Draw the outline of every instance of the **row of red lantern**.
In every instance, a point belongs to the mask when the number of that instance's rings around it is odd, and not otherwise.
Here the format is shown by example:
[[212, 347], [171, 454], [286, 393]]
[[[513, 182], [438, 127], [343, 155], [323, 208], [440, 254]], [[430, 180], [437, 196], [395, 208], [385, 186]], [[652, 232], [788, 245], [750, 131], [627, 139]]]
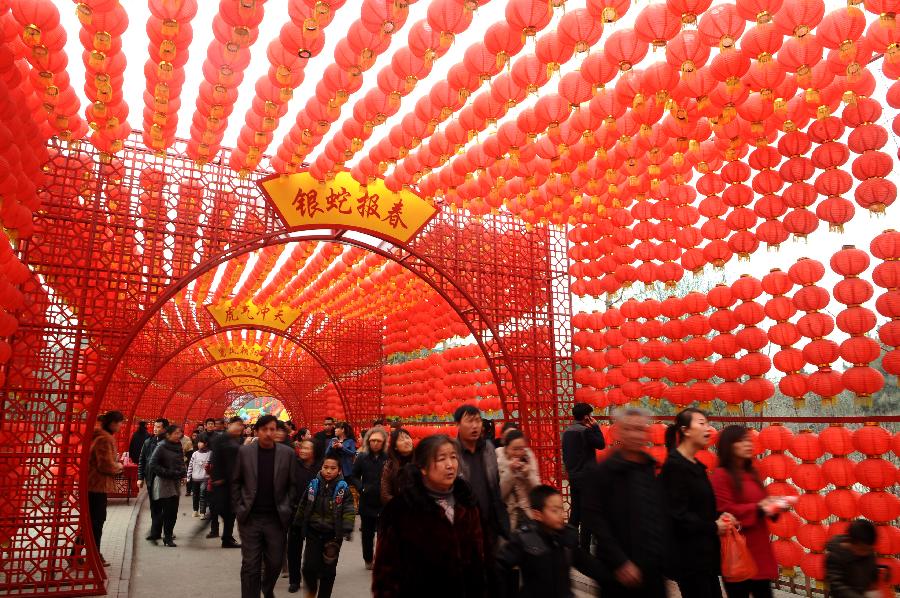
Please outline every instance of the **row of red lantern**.
[[454, 337], [464, 337], [469, 335], [469, 329], [447, 303], [433, 294], [431, 298], [423, 298], [415, 303], [408, 309], [391, 313], [385, 320], [384, 345], [383, 352], [387, 356], [397, 353], [411, 353], [424, 349], [431, 349], [441, 342]]
[[385, 365], [382, 380], [383, 401], [385, 414], [406, 417], [426, 415], [447, 416], [460, 404], [468, 401], [486, 411], [494, 411], [500, 408], [499, 396], [486, 360], [477, 345], [467, 345], [429, 353], [426, 357]]
[[126, 58], [122, 50], [122, 35], [128, 27], [128, 18], [124, 7], [117, 2], [105, 5], [96, 2], [92, 5], [85, 3], [78, 4], [76, 12], [81, 25], [80, 39], [84, 48], [83, 61], [86, 71], [85, 92], [91, 104], [86, 108], [86, 118], [92, 131], [91, 142], [96, 148], [105, 153], [110, 154], [120, 151], [131, 129], [127, 121], [128, 106], [124, 99], [122, 91]]
[[[354, 175], [363, 180], [374, 178], [379, 172], [378, 164], [406, 157], [409, 151], [434, 133], [436, 126], [448, 117], [454, 107], [459, 106], [485, 81], [489, 81], [499, 74], [504, 64], [524, 47], [524, 34], [520, 37], [518, 30], [533, 35], [549, 23], [550, 11], [546, 3], [529, 2], [510, 2], [507, 13], [507, 20], [496, 23], [487, 29], [484, 41], [472, 45], [465, 52], [462, 60], [449, 69], [446, 81], [439, 82], [427, 97], [421, 99], [414, 110], [354, 168]], [[502, 117], [516, 100], [500, 101], [487, 92], [477, 96], [471, 107], [463, 108], [458, 119], [448, 126], [448, 131], [455, 123], [472, 133]], [[597, 22], [585, 9], [578, 9], [565, 15], [560, 24], [561, 31], [572, 31], [571, 46], [583, 49], [596, 42], [602, 32], [602, 23]], [[399, 97], [408, 94], [421, 75], [413, 73], [403, 56], [399, 53], [395, 57], [390, 75], [379, 78], [381, 91]], [[554, 33], [539, 38], [536, 47], [536, 59], [544, 59], [548, 67], [558, 68], [558, 41]], [[527, 70], [531, 58], [525, 57], [513, 63], [510, 76], [514, 79]], [[521, 17], [526, 6], [529, 11], [536, 10], [540, 17], [538, 21], [523, 21]], [[388, 178], [394, 185], [398, 180], [406, 184], [412, 181], [399, 171], [398, 176]], [[365, 140], [370, 134], [365, 126], [366, 122], [357, 121], [358, 129], [365, 131]], [[415, 172], [407, 166], [405, 175]], [[566, 44], [571, 40], [565, 37]]]
[[[279, 269], [268, 283], [260, 288], [255, 284], [252, 302], [257, 305], [262, 305], [266, 303], [277, 293], [282, 291], [313, 255], [316, 250], [316, 243], [298, 243], [291, 249], [287, 260], [283, 262]], [[288, 251], [287, 246], [279, 255], [279, 259]], [[259, 281], [260, 286], [265, 279], [264, 279]]]
[[238, 90], [250, 61], [250, 47], [256, 40], [259, 34], [259, 26], [264, 15], [264, 1], [248, 3], [235, 3], [228, 0], [221, 0], [213, 25], [214, 38], [210, 43], [203, 65], [204, 80], [201, 84], [191, 127], [191, 144], [187, 147], [188, 154], [192, 159], [203, 162], [210, 160], [217, 154], [238, 94]]
[[332, 73], [327, 72], [317, 86], [315, 97], [310, 98], [297, 117], [296, 122], [278, 149], [275, 167], [283, 169], [290, 164], [295, 170], [317, 145], [333, 123], [340, 117], [341, 107], [353, 92], [357, 91], [362, 85], [362, 74], [373, 66], [377, 57], [388, 49], [392, 35], [404, 24], [408, 13], [408, 3], [389, 2], [385, 0], [369, 0], [360, 13], [366, 16], [352, 23], [347, 34], [335, 47]]
[[267, 50], [270, 66], [268, 73], [257, 80], [255, 87], [256, 94], [238, 138], [236, 151], [231, 154], [230, 165], [233, 170], [248, 172], [256, 168], [264, 152], [272, 142], [273, 133], [286, 113], [288, 101], [293, 97], [293, 91], [304, 81], [306, 64], [323, 50], [325, 40], [324, 31], [334, 18], [336, 10], [344, 4], [344, 0], [337, 0], [330, 2], [312, 2], [308, 0], [291, 0], [288, 5], [289, 20], [282, 28], [278, 37], [270, 43]]
[[[148, 56], [144, 69], [146, 84], [144, 95], [143, 126], [143, 143], [152, 150], [161, 151], [170, 147], [174, 140], [178, 119], [178, 111], [181, 105], [181, 91], [186, 78], [184, 68], [189, 56], [189, 48], [193, 35], [192, 22], [198, 8], [197, 0], [184, 0], [180, 2], [168, 2], [164, 0], [152, 0], [149, 4], [150, 14], [146, 27], [148, 38]], [[215, 155], [208, 145], [195, 155]]]
[[78, 116], [80, 102], [65, 70], [68, 61], [65, 51], [66, 33], [60, 23], [59, 11], [51, 0], [15, 0], [4, 5], [0, 12], [6, 25], [3, 29], [7, 32], [16, 32], [16, 38], [6, 40], [15, 57], [25, 59], [32, 67], [28, 77], [31, 88], [39, 100], [41, 108], [48, 116], [44, 133], [44, 139], [56, 134], [66, 140], [81, 139], [87, 132], [87, 123]]
[[272, 296], [272, 304], [277, 307], [298, 296], [300, 292], [308, 288], [312, 283], [320, 278], [321, 274], [327, 270], [336, 259], [340, 257], [343, 252], [343, 246], [336, 244], [326, 244], [316, 253], [304, 260], [302, 268], [298, 267], [293, 277], [286, 281], [283, 287]]
[[[883, 198], [889, 200], [885, 203], [892, 201], [892, 193], [890, 184], [883, 182], [880, 178], [872, 185], [875, 189], [864, 188], [857, 199], [867, 207], [872, 207], [876, 209], [881, 209], [882, 202], [877, 198]], [[846, 204], [838, 200], [832, 199], [826, 203], [822, 211], [836, 215], [839, 220], [841, 213], [846, 211]], [[802, 224], [809, 221], [809, 217], [798, 215], [791, 220], [796, 221], [801, 227], [799, 231], [802, 235]], [[747, 135], [746, 137], [752, 139], [754, 135]], [[791, 127], [796, 125], [792, 122], [790, 122]], [[874, 190], [878, 193], [869, 192]], [[773, 119], [766, 119], [767, 122]], [[808, 114], [804, 117], [808, 119]], [[792, 117], [796, 120], [797, 116]], [[835, 86], [836, 89], [841, 86]]]
[[[647, 40], [654, 41], [652, 35], [642, 34], [639, 26], [635, 31], [623, 31], [610, 37], [607, 46], [611, 53], [610, 61], [617, 67], [621, 65], [628, 68], [637, 63], [646, 54]], [[694, 44], [703, 47], [703, 39], [713, 45], [724, 39], [728, 39], [732, 45], [734, 40], [744, 30], [741, 22], [738, 30], [720, 34], [718, 38], [713, 34], [693, 40]], [[725, 5], [723, 9], [717, 12], [713, 18], [712, 14], [704, 15], [703, 22], [713, 25], [713, 29], [718, 29], [722, 21], [734, 16], [727, 13], [734, 10], [730, 5]], [[652, 6], [644, 9], [638, 20], [639, 25], [646, 21], [659, 20], [659, 15], [651, 14], [660, 12], [667, 13], [666, 8], [661, 6]], [[720, 80], [727, 81], [733, 76], [726, 68], [720, 68]], [[723, 54], [718, 60], [725, 65], [738, 59], [727, 54]], [[677, 57], [673, 56], [671, 60], [680, 66], [684, 66], [685, 60], [677, 62]], [[622, 48], [628, 48], [631, 53], [622, 56]], [[658, 74], [648, 68], [647, 75]], [[680, 44], [675, 44], [673, 51], [677, 52]], [[770, 48], [772, 52], [780, 48], [780, 42], [778, 47]], [[729, 46], [728, 51], [738, 52]], [[677, 76], [672, 72], [669, 77], [675, 76], [677, 82]], [[689, 72], [693, 73], [694, 63]], [[675, 22], [676, 30], [679, 23]], [[667, 57], [671, 53], [667, 51]], [[674, 69], [675, 65], [669, 65]]]
[[[760, 282], [746, 275], [728, 287], [719, 284], [706, 295], [691, 293], [683, 298], [671, 297], [663, 302], [630, 300], [602, 314], [580, 314], [573, 319], [574, 328], [599, 330], [595, 332], [577, 331], [574, 338], [576, 346], [594, 348], [575, 352], [575, 363], [584, 369], [576, 373], [578, 383], [596, 389], [612, 386], [606, 397], [587, 391], [594, 401], [608, 400], [616, 405], [649, 394], [655, 398], [691, 400], [684, 384], [693, 379], [701, 383], [689, 387], [699, 400], [717, 396], [730, 403], [741, 398], [730, 391], [742, 388], [754, 390], [749, 398], [759, 401], [769, 398], [774, 390], [769, 382], [758, 379], [769, 371], [773, 362], [759, 351], [771, 342], [781, 347], [774, 360], [775, 367], [786, 374], [778, 384], [783, 393], [799, 401], [810, 390], [829, 400], [846, 388], [866, 399], [883, 386], [883, 376], [868, 365], [880, 355], [880, 346], [864, 335], [875, 325], [875, 314], [860, 305], [871, 297], [871, 285], [857, 277], [837, 283], [835, 297], [849, 307], [838, 315], [838, 328], [851, 336], [840, 345], [825, 338], [833, 332], [834, 320], [822, 311], [829, 303], [829, 294], [814, 284], [824, 276], [824, 267], [814, 260], [802, 259], [792, 266], [787, 274], [775, 269]], [[834, 255], [831, 267], [840, 274], [860, 273], [869, 265], [865, 252], [848, 248]], [[830, 368], [839, 356], [854, 366], [841, 375]], [[767, 316], [777, 323], [765, 333], [757, 326]], [[774, 297], [763, 306], [755, 301], [764, 290]], [[800, 373], [807, 363], [819, 368], [812, 376]], [[803, 286], [790, 301], [786, 295], [795, 283]], [[789, 321], [798, 310], [808, 312], [794, 324]], [[718, 387], [707, 382], [712, 375], [724, 380]], [[664, 377], [680, 386], [667, 387], [657, 381]], [[743, 386], [733, 383], [744, 375], [751, 377]], [[811, 339], [801, 350], [796, 346], [802, 337]], [[721, 356], [717, 361], [708, 361], [713, 352]], [[718, 332], [712, 339], [706, 337], [711, 330]], [[717, 310], [706, 316], [709, 305]], [[734, 356], [741, 351], [747, 352], [738, 359]], [[732, 334], [739, 323], [744, 327]], [[649, 377], [650, 384], [638, 381]], [[663, 356], [673, 363], [659, 361]]]
[[890, 229], [874, 238], [870, 246], [871, 254], [882, 262], [873, 269], [872, 278], [876, 286], [886, 289], [876, 300], [876, 310], [890, 321], [879, 327], [879, 338], [888, 349], [882, 360], [882, 366], [887, 372], [900, 377], [900, 232]]

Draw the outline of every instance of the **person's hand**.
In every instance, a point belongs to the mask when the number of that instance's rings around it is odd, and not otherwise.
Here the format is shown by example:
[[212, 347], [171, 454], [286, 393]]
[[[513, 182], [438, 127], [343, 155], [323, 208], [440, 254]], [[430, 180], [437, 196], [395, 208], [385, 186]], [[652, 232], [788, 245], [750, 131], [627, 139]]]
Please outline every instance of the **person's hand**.
[[719, 536], [720, 535], [724, 534], [732, 529], [734, 525], [734, 517], [727, 513], [723, 513], [716, 521]]
[[617, 581], [622, 585], [629, 588], [635, 588], [641, 585], [642, 581], [642, 577], [640, 569], [629, 560], [617, 569], [614, 574]]
[[773, 514], [780, 509], [777, 504], [777, 500], [772, 497], [766, 497], [758, 503], [758, 508], [768, 515]]
[[517, 459], [510, 461], [510, 468], [513, 472], [518, 473], [522, 471], [523, 467], [523, 462]]
[[138, 489], [141, 489], [144, 485], [144, 480], [137, 480], [137, 485]]
[[120, 462], [116, 464], [116, 469], [117, 473], [121, 473], [124, 469], [124, 465]]

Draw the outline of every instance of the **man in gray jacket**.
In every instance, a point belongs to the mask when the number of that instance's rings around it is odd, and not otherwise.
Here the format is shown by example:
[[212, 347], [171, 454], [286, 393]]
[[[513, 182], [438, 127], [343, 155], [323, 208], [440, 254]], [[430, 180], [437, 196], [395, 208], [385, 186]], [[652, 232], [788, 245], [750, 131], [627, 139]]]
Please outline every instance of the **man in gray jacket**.
[[293, 451], [286, 445], [275, 442], [276, 425], [277, 419], [270, 415], [264, 415], [256, 422], [257, 442], [240, 447], [232, 479], [231, 492], [232, 506], [239, 526], [242, 554], [241, 579], [241, 598], [259, 598], [261, 590], [266, 598], [274, 597], [273, 590], [283, 563], [287, 532], [294, 514], [293, 509], [296, 480], [296, 458]]

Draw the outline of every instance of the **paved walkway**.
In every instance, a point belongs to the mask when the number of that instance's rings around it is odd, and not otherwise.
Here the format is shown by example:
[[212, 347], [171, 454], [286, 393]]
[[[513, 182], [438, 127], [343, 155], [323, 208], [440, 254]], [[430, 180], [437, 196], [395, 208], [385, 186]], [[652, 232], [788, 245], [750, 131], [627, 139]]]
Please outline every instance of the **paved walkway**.
[[[128, 505], [122, 500], [111, 501], [103, 541], [103, 554], [111, 564], [109, 569], [108, 596], [115, 598], [150, 598], [167, 592], [198, 598], [225, 598], [240, 595], [239, 576], [241, 550], [222, 550], [218, 539], [206, 539], [207, 528], [202, 521], [191, 517], [190, 498], [181, 496], [178, 520], [175, 529], [177, 548], [156, 546], [144, 540], [149, 527], [149, 508], [143, 492], [137, 500]], [[361, 598], [370, 596], [370, 572], [364, 569], [358, 532], [352, 542], [345, 543], [341, 554], [333, 596], [337, 598]], [[590, 581], [575, 572], [576, 598], [587, 598], [596, 594], [587, 591]], [[287, 579], [280, 577], [275, 592], [279, 598], [288, 598]], [[673, 583], [668, 591], [671, 598], [680, 598]], [[794, 598], [790, 593], [775, 591], [776, 598]]]

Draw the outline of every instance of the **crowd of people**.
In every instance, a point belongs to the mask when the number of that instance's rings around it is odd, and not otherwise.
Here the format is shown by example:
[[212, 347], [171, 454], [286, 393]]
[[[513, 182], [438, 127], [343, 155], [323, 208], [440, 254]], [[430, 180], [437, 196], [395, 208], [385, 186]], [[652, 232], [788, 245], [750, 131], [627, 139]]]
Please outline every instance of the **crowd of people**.
[[[539, 464], [524, 433], [513, 422], [504, 425], [497, 438], [476, 407], [464, 404], [455, 411], [453, 433], [428, 436], [417, 443], [398, 421], [376, 421], [358, 440], [350, 424], [327, 418], [317, 434], [264, 414], [251, 429], [239, 418], [208, 420], [185, 440], [182, 428], [159, 417], [148, 433], [142, 421], [129, 444], [129, 458], [138, 464], [138, 484], [147, 489], [151, 521], [146, 540], [176, 548], [174, 529], [182, 490], [192, 498], [193, 516], [209, 522], [208, 539], [220, 539], [222, 548], [242, 550], [241, 597], [272, 597], [279, 574], [287, 574], [291, 594], [304, 587], [307, 598], [332, 596], [343, 542], [352, 540], [358, 515], [365, 569], [372, 570], [372, 595], [377, 598], [428, 596], [453, 598], [572, 597], [571, 568], [595, 580], [602, 596], [665, 597], [668, 579], [676, 583], [683, 598], [772, 596], [772, 583], [779, 575], [766, 523], [791, 507], [783, 497], [770, 496], [755, 468], [752, 437], [745, 426], [726, 426], [717, 437], [718, 466], [710, 473], [696, 455], [709, 444], [713, 431], [703, 410], [689, 408], [679, 412], [665, 434], [668, 456], [660, 465], [648, 454], [650, 415], [638, 408], [625, 408], [614, 414], [612, 430], [613, 446], [597, 459], [607, 442], [588, 404], [578, 403], [562, 436], [562, 457], [569, 482], [569, 518], [561, 489], [541, 483]], [[884, 581], [875, 559], [876, 530], [869, 521], [858, 520], [829, 542], [825, 568], [832, 597], [861, 598]], [[120, 470], [114, 437], [125, 417], [117, 411], [103, 415], [91, 448], [88, 500], [95, 544], [100, 548], [107, 496]], [[746, 545], [744, 574], [734, 578], [721, 562], [722, 546], [738, 534]], [[233, 534], [237, 521], [240, 544]]]

